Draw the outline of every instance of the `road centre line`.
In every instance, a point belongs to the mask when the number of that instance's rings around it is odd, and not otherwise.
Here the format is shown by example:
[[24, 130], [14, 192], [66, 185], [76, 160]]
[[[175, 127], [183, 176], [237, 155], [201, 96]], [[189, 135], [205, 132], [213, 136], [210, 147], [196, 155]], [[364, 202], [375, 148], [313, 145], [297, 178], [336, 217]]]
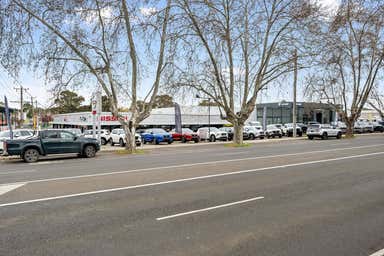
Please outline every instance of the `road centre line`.
[[81, 175], [64, 177], [52, 178], [32, 180], [21, 181], [10, 183], [0, 184], [1, 185], [5, 185], [21, 183], [36, 183], [53, 181], [57, 181], [73, 179], [85, 178], [105, 176], [121, 174], [133, 173], [150, 171], [175, 168], [190, 167], [202, 165], [216, 164], [234, 162], [250, 160], [264, 159], [280, 157], [302, 155], [328, 152], [337, 151], [341, 151], [353, 149], [369, 148], [373, 147], [384, 146], [384, 144], [376, 144], [372, 145], [358, 146], [353, 147], [343, 148], [338, 148], [322, 150], [314, 151], [284, 154], [253, 157], [241, 158], [203, 162], [194, 163], [186, 164], [165, 166], [145, 168], [139, 169], [120, 171], [115, 171], [103, 173], [97, 173]]
[[384, 249], [380, 250], [368, 256], [384, 256]]
[[357, 155], [320, 160], [312, 161], [290, 164], [268, 167], [238, 171], [216, 174], [179, 179], [137, 185], [100, 190], [79, 193], [73, 194], [69, 194], [61, 196], [50, 197], [37, 199], [0, 204], [0, 208], [10, 206], [20, 205], [33, 203], [38, 202], [42, 202], [54, 200], [71, 198], [105, 193], [121, 191], [139, 188], [143, 188], [176, 183], [207, 179], [241, 174], [258, 172], [268, 170], [285, 168], [299, 166], [316, 164], [321, 163], [331, 162], [350, 159], [359, 158], [376, 155], [383, 155], [384, 152], [376, 152], [372, 153]]
[[158, 221], [174, 218], [187, 215], [203, 212], [221, 208], [227, 207], [231, 206], [245, 203], [262, 199], [264, 199], [264, 197], [260, 196], [262, 197], [257, 197], [239, 201], [229, 203], [215, 206], [201, 209], [197, 210], [190, 211], [176, 214], [158, 218], [155, 219]]

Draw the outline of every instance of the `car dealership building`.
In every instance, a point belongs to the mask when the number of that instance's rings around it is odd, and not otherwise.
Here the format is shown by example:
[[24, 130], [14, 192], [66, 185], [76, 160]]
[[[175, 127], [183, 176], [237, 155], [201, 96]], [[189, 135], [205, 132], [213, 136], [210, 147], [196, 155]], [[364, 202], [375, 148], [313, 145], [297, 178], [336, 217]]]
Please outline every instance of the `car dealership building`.
[[[193, 106], [181, 106], [181, 118], [183, 127], [188, 127], [195, 129], [208, 125], [210, 120], [210, 126], [221, 127], [230, 123], [223, 119], [219, 107]], [[258, 104], [256, 109], [250, 116], [248, 122], [253, 122], [258, 121], [262, 124], [265, 117], [266, 124], [281, 123], [291, 123], [293, 106], [292, 102], [288, 102], [282, 101], [283, 102]], [[336, 118], [336, 114], [332, 106], [327, 104], [319, 103], [297, 102], [297, 122], [305, 123], [309, 121], [316, 121], [322, 123], [329, 123]], [[91, 112], [82, 112], [78, 113], [58, 114], [53, 116], [53, 127], [58, 128], [63, 128], [74, 127], [84, 129], [89, 129], [92, 127], [93, 117]], [[159, 127], [171, 129], [175, 126], [175, 112], [174, 108], [160, 108], [158, 109], [153, 109], [149, 117], [140, 124], [140, 128], [151, 127]], [[108, 112], [103, 112], [100, 117], [102, 129], [111, 129], [120, 127], [120, 122]], [[128, 120], [131, 113], [120, 113]]]

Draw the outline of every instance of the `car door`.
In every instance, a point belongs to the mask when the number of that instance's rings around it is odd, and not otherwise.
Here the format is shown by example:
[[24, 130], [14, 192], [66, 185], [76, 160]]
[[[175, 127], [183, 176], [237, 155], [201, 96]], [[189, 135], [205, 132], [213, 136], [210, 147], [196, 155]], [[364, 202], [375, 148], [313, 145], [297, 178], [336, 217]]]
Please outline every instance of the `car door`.
[[76, 135], [70, 132], [66, 131], [60, 131], [59, 137], [60, 135], [60, 145], [62, 153], [80, 153], [81, 149], [81, 142], [78, 141]]
[[111, 138], [113, 143], [118, 143], [118, 138], [117, 140], [118, 134], [117, 136], [118, 132], [115, 128], [114, 130], [112, 130], [111, 134]]
[[62, 146], [60, 140], [59, 131], [51, 130], [47, 130], [41, 133], [41, 138], [43, 146], [44, 149], [47, 154], [57, 154], [61, 152], [62, 148], [61, 149]]

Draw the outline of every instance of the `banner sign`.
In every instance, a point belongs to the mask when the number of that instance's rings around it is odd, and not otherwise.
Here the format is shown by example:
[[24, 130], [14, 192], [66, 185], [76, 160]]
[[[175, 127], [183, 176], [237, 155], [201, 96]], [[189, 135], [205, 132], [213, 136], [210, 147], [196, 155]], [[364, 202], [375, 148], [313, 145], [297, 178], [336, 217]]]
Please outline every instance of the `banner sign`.
[[175, 129], [176, 133], [182, 133], [182, 125], [181, 114], [181, 110], [179, 104], [175, 103], [174, 102], [175, 114]]

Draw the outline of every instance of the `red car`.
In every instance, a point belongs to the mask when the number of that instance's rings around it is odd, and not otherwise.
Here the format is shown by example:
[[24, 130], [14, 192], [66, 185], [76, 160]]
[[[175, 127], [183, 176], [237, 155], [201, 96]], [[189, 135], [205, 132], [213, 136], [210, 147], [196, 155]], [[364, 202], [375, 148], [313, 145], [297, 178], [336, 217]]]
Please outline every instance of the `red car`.
[[176, 133], [174, 129], [173, 131], [172, 129], [171, 134], [174, 141], [180, 141], [184, 143], [191, 141], [193, 141], [196, 143], [197, 143], [201, 140], [200, 139], [199, 135], [188, 128], [182, 128], [182, 133]]

